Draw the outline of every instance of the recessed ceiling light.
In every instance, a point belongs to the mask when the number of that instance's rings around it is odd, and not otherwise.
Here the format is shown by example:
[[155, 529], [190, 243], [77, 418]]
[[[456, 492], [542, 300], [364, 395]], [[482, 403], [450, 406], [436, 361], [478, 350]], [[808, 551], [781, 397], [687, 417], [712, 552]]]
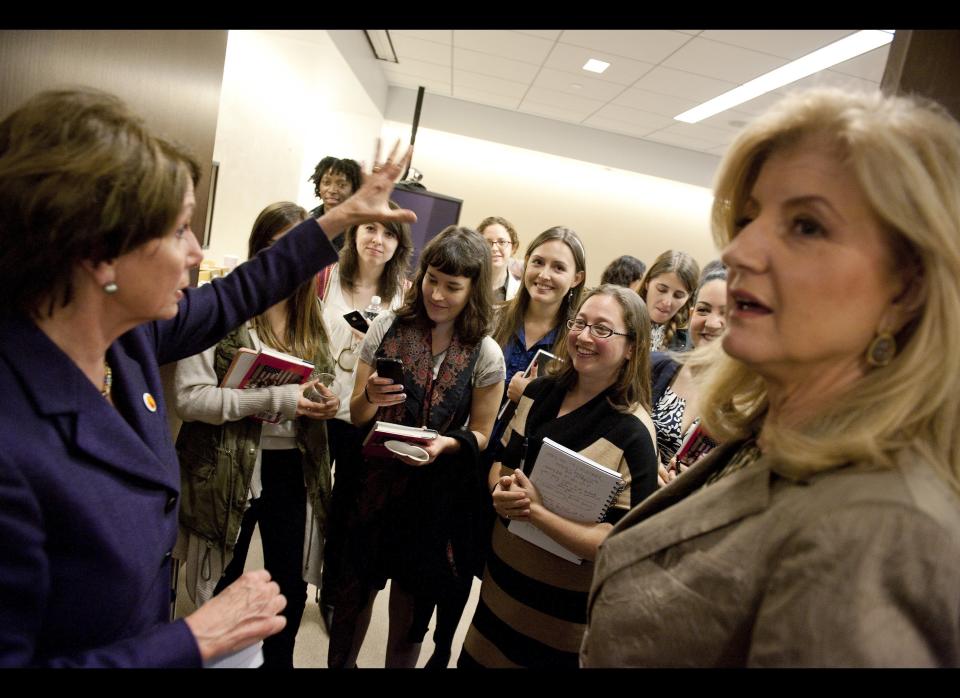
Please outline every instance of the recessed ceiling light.
[[893, 30], [866, 30], [859, 31], [756, 78], [674, 117], [674, 119], [688, 123], [695, 123], [783, 86], [887, 44], [893, 40]]
[[610, 63], [596, 59], [591, 58], [583, 65], [582, 69], [599, 74], [604, 72], [610, 65]]

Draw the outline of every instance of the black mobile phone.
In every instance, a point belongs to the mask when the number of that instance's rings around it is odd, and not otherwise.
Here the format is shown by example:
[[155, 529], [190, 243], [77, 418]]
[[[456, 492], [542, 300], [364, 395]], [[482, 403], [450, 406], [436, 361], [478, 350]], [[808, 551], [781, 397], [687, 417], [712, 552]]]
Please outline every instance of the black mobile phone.
[[403, 365], [400, 359], [381, 357], [377, 357], [376, 370], [379, 377], [392, 379], [395, 384], [403, 384]]
[[343, 316], [347, 323], [354, 329], [365, 334], [369, 328], [369, 324], [365, 317], [360, 312], [355, 310]]

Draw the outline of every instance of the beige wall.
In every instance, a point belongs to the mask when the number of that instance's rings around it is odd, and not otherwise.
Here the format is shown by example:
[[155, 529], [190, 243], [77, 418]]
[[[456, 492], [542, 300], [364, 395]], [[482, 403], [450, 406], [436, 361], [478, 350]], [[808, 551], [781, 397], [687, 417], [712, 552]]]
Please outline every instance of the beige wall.
[[[522, 249], [538, 234], [552, 225], [569, 225], [581, 235], [587, 252], [587, 284], [598, 284], [603, 269], [613, 258], [630, 253], [649, 265], [658, 254], [668, 248], [682, 249], [693, 255], [702, 265], [717, 256], [709, 231], [710, 189], [700, 186], [428, 128], [418, 128], [413, 166], [424, 174], [423, 182], [429, 190], [464, 199], [460, 224], [474, 226], [487, 215], [501, 215], [514, 223], [520, 234]], [[387, 143], [398, 137], [409, 141], [410, 125], [387, 120], [382, 130]]]
[[229, 31], [214, 154], [220, 166], [210, 245], [204, 256], [221, 264], [225, 255], [235, 255], [245, 260], [248, 234], [257, 215], [267, 204], [280, 200], [293, 200], [309, 210], [319, 204], [313, 193], [313, 184], [307, 181], [317, 163], [325, 154], [369, 161], [383, 122], [382, 113], [363, 87], [326, 31]]

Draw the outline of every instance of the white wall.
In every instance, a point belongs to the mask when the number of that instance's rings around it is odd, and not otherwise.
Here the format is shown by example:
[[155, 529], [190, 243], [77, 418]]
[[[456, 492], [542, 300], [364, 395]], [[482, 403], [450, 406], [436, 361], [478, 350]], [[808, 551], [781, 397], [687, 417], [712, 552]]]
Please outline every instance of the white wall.
[[307, 181], [319, 159], [327, 155], [369, 161], [383, 122], [383, 105], [375, 103], [326, 31], [229, 31], [214, 154], [220, 166], [210, 245], [204, 256], [221, 264], [224, 254], [246, 258], [247, 239], [256, 216], [267, 204], [280, 200], [293, 200], [309, 210], [319, 204], [313, 193], [313, 184]]
[[[709, 210], [713, 199], [709, 188], [571, 158], [420, 126], [417, 133], [413, 167], [424, 174], [423, 184], [431, 191], [464, 199], [460, 223], [472, 227], [488, 215], [500, 215], [514, 223], [520, 235], [522, 250], [538, 234], [553, 225], [566, 225], [576, 230], [584, 241], [587, 254], [587, 285], [598, 284], [604, 266], [621, 254], [632, 254], [649, 265], [661, 251], [671, 248], [687, 251], [702, 265], [717, 256], [709, 230]], [[383, 130], [385, 143], [399, 137], [408, 142], [411, 124], [386, 120]]]

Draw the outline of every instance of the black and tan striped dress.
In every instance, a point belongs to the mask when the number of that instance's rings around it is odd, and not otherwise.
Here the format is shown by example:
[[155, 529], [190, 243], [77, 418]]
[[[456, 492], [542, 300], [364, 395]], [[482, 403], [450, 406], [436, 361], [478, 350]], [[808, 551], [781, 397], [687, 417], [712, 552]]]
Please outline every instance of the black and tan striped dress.
[[[586, 619], [586, 605], [593, 569], [591, 561], [575, 565], [509, 533], [504, 520], [495, 521], [491, 549], [484, 574], [479, 603], [469, 629], [459, 661], [460, 667], [576, 667]], [[507, 474], [520, 464], [525, 439], [527, 443], [524, 471], [529, 473], [546, 436], [622, 474], [628, 485], [605, 519], [614, 524], [628, 509], [656, 490], [657, 459], [651, 432], [637, 416], [616, 411], [607, 401], [605, 393], [562, 417], [557, 416], [566, 391], [558, 386], [553, 378], [540, 378], [529, 383], [503, 439], [505, 447], [502, 471]]]

